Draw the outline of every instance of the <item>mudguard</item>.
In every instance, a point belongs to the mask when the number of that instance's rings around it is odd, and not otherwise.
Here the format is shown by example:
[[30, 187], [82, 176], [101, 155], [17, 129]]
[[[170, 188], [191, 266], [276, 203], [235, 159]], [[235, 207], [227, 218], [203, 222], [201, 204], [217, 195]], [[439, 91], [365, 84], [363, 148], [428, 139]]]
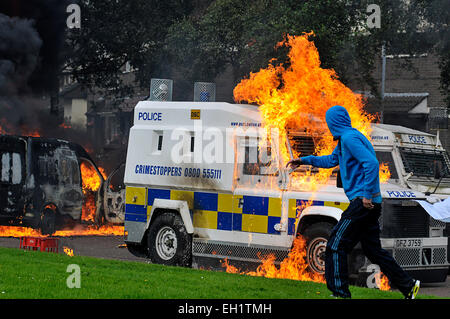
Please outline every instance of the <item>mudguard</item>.
[[146, 229], [148, 229], [154, 213], [155, 209], [165, 209], [178, 211], [182, 219], [188, 233], [191, 234], [194, 232], [193, 224], [188, 205], [186, 201], [178, 200], [159, 199], [155, 199], [147, 222]]

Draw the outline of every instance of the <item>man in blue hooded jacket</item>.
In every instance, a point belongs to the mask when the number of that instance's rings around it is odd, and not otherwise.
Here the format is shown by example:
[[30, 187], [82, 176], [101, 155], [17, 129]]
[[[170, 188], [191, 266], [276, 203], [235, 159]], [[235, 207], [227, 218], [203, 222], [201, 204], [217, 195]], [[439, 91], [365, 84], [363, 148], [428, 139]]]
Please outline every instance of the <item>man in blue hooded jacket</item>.
[[372, 145], [364, 135], [351, 126], [350, 116], [344, 107], [336, 105], [330, 108], [326, 113], [326, 120], [328, 127], [334, 138], [339, 141], [331, 155], [321, 156], [308, 156], [293, 160], [287, 163], [294, 169], [303, 164], [324, 168], [332, 168], [339, 165], [342, 184], [346, 195], [350, 201], [348, 208], [343, 212], [340, 220], [333, 230], [328, 241], [325, 257], [325, 275], [328, 288], [332, 291], [334, 296], [346, 298], [352, 297], [348, 287], [347, 255], [357, 243], [361, 242], [362, 250], [372, 263], [379, 265], [381, 270], [398, 289], [409, 299], [415, 298], [419, 288], [420, 282], [411, 278], [381, 246], [380, 239], [380, 232], [378, 220], [381, 213], [381, 204], [382, 198], [380, 193], [379, 172], [379, 164]]

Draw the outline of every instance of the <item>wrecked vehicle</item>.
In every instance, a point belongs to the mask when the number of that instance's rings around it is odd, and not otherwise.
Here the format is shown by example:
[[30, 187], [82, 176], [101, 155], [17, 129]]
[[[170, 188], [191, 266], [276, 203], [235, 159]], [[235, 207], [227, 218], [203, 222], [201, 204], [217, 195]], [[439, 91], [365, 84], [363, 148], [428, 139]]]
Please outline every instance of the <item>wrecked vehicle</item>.
[[115, 224], [123, 224], [125, 219], [125, 186], [123, 182], [125, 163], [121, 163], [106, 179], [99, 191], [100, 195], [100, 202], [97, 202], [97, 211], [96, 216], [100, 216], [106, 219], [107, 222]]
[[[83, 162], [92, 167], [100, 178], [102, 189], [105, 181], [102, 175], [92, 159], [81, 145], [63, 140], [53, 138], [1, 135], [0, 140], [1, 169], [0, 188], [0, 225], [33, 227], [40, 230], [42, 234], [53, 234], [58, 227], [81, 222], [84, 196], [82, 186], [82, 178], [80, 166]], [[97, 222], [104, 220], [108, 221], [108, 216], [105, 212], [102, 205], [97, 205], [95, 220]], [[103, 199], [102, 192], [97, 192], [96, 197], [96, 202], [101, 203]]]

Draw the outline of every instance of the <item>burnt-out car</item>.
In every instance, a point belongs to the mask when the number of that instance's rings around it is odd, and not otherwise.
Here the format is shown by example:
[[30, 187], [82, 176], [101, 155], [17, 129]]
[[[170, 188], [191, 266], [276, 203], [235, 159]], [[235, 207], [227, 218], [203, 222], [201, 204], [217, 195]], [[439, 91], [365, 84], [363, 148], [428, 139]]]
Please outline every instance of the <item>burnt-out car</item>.
[[104, 180], [97, 167], [87, 152], [78, 144], [54, 138], [30, 137], [20, 136], [0, 135], [0, 144], [1, 169], [0, 176], [0, 224], [5, 225], [15, 225], [26, 226], [40, 229], [42, 234], [53, 234], [59, 225], [65, 225], [69, 222], [81, 222], [83, 201], [82, 182], [80, 167], [81, 163], [85, 162], [93, 167], [99, 176], [103, 186]]
[[123, 162], [111, 172], [100, 188], [98, 193], [99, 199], [97, 202], [97, 216], [107, 222], [114, 224], [123, 224], [125, 219], [125, 194], [124, 175], [125, 163]]

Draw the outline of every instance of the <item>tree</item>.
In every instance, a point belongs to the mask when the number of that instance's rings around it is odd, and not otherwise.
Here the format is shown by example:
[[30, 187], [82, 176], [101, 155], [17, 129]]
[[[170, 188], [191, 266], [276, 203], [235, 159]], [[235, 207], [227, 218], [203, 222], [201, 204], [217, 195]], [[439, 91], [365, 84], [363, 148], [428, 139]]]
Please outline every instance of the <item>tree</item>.
[[119, 97], [131, 94], [134, 89], [134, 83], [124, 83], [120, 70], [129, 62], [131, 66], [136, 69], [135, 75], [139, 86], [147, 87], [150, 81], [150, 77], [165, 69], [163, 47], [168, 28], [176, 20], [190, 13], [192, 8], [190, 1], [180, 0], [169, 0], [165, 1], [151, 0], [134, 0], [120, 1], [98, 0], [94, 1], [80, 0], [79, 4], [81, 8], [81, 29], [71, 29], [68, 34], [68, 45], [74, 51], [70, 54], [66, 67], [78, 82], [89, 88], [95, 87], [99, 89], [108, 90], [109, 94]]
[[[286, 52], [281, 49], [275, 50], [276, 44], [283, 39], [284, 34], [298, 35], [312, 30], [315, 34], [313, 39], [319, 51], [323, 68], [334, 68], [344, 83], [351, 78], [356, 78], [369, 86], [374, 94], [379, 94], [379, 85], [374, 78], [373, 72], [378, 61], [383, 44], [389, 54], [406, 53], [412, 55], [425, 52], [435, 46], [437, 40], [433, 32], [424, 32], [424, 21], [437, 21], [433, 15], [444, 0], [427, 1], [423, 0], [413, 0], [408, 2], [401, 0], [374, 0], [352, 1], [312, 0], [308, 1], [288, 0], [271, 1], [267, 0], [242, 1], [232, 0], [216, 0], [200, 15], [187, 17], [171, 26], [167, 38], [168, 51], [174, 64], [184, 66], [186, 76], [193, 78], [213, 79], [229, 64], [233, 69], [235, 82], [245, 75], [267, 65], [268, 59], [275, 58], [283, 63]], [[379, 28], [370, 26], [367, 22], [369, 15], [366, 8], [373, 4], [379, 5], [381, 13], [381, 23]], [[445, 71], [449, 64], [446, 59], [441, 58], [441, 70]], [[449, 19], [439, 18], [440, 31]], [[411, 67], [410, 61], [406, 58], [405, 66]], [[446, 81], [443, 85], [444, 90], [449, 87]], [[443, 74], [444, 82], [447, 75]]]
[[210, 5], [202, 16], [187, 17], [170, 28], [168, 36], [168, 51], [177, 65], [185, 66], [187, 73], [192, 77], [199, 77], [212, 79], [223, 71], [226, 66], [230, 64], [233, 69], [235, 82], [250, 71], [254, 71], [265, 65], [270, 58], [284, 59], [286, 51], [275, 49], [276, 44], [283, 39], [283, 34], [299, 34], [313, 30], [315, 34], [315, 42], [321, 51], [325, 67], [335, 65], [336, 52], [344, 40], [348, 37], [355, 22], [357, 15], [349, 15], [349, 8], [345, 1], [305, 1], [283, 0], [279, 1], [261, 0], [243, 2], [236, 0], [218, 0]]
[[416, 11], [421, 15], [422, 19], [428, 23], [424, 24], [423, 29], [433, 36], [434, 42], [429, 48], [439, 56], [439, 65], [441, 72], [441, 91], [445, 98], [447, 108], [450, 108], [450, 2], [446, 0], [415, 0]]

